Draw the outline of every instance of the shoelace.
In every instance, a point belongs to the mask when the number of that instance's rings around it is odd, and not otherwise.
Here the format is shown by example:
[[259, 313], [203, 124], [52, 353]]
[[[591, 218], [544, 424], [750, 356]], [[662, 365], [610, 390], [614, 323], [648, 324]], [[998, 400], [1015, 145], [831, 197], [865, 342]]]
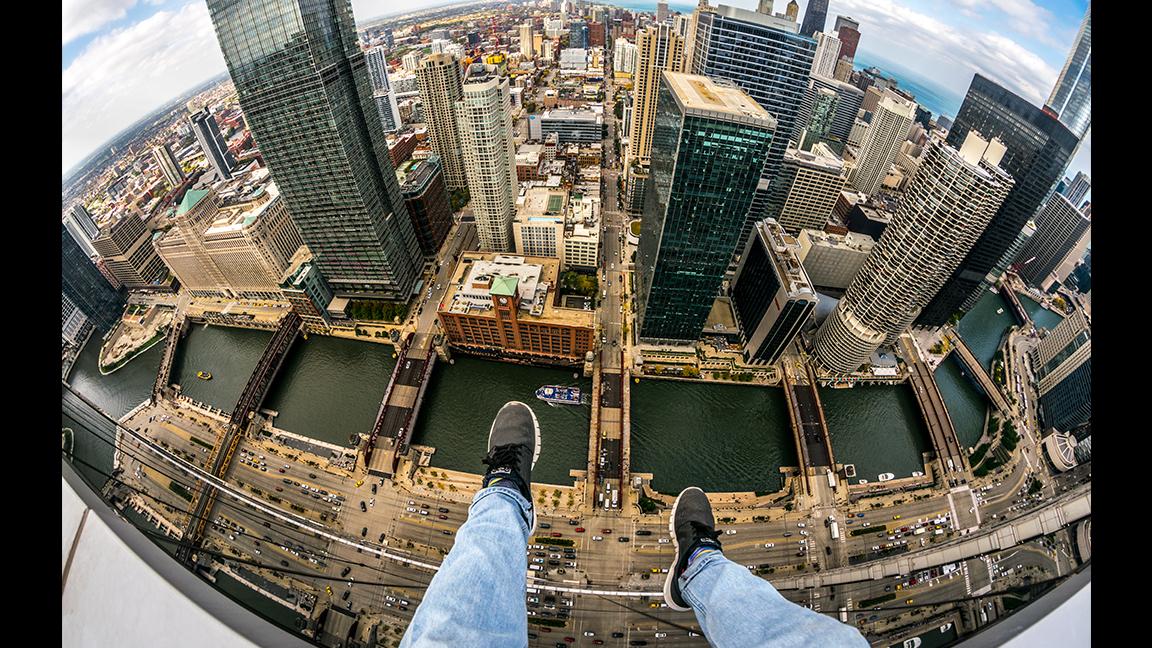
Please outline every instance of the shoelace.
[[694, 536], [697, 540], [706, 538], [714, 541], [718, 541], [720, 533], [713, 528], [697, 521], [690, 521], [690, 525], [692, 526], [694, 532]]
[[521, 446], [518, 444], [510, 444], [493, 447], [486, 458], [481, 462], [491, 468], [502, 467], [509, 467], [514, 473], [518, 471], [521, 458], [520, 450]]

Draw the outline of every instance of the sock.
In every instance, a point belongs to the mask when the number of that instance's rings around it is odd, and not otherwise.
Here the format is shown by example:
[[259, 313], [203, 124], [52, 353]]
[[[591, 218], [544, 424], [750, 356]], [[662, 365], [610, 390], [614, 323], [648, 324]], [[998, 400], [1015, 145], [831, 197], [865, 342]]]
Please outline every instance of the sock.
[[720, 550], [710, 547], [702, 545], [695, 549], [689, 557], [688, 564], [687, 566], [690, 567], [695, 560], [700, 556], [707, 553], [712, 552], [716, 552]]

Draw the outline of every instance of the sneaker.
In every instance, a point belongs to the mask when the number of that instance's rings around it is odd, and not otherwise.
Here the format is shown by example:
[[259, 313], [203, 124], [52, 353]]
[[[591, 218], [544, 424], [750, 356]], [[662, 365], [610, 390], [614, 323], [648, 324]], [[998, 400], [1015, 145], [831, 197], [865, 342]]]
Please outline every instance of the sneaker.
[[664, 600], [671, 609], [678, 611], [688, 611], [692, 608], [682, 595], [678, 579], [689, 567], [689, 558], [698, 547], [704, 546], [717, 550], [721, 549], [710, 504], [703, 491], [696, 487], [688, 487], [681, 492], [674, 503], [669, 524], [669, 531], [676, 550], [675, 559], [669, 569], [664, 586]]
[[[497, 485], [503, 484], [514, 485], [528, 502], [532, 504], [531, 489], [531, 471], [539, 456], [541, 444], [539, 424], [533, 411], [525, 403], [512, 401], [504, 405], [493, 420], [488, 441], [488, 453], [483, 462], [488, 468], [483, 480], [483, 487], [487, 488], [493, 481], [502, 480]], [[535, 512], [533, 507], [530, 533], [535, 530]]]

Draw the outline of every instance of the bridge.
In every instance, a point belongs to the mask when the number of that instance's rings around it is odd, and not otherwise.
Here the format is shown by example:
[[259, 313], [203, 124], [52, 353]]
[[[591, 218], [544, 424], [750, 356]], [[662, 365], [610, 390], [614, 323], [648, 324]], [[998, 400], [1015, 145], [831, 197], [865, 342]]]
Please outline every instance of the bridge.
[[[592, 506], [607, 509], [623, 508], [628, 469], [625, 453], [625, 424], [626, 400], [630, 387], [627, 376], [622, 370], [623, 352], [618, 350], [602, 350], [602, 356], [613, 355], [618, 362], [597, 364], [593, 373], [592, 416], [597, 425], [591, 426], [597, 433], [589, 445], [589, 482], [593, 487], [588, 492]], [[610, 367], [605, 364], [616, 364], [621, 366]]]
[[974, 355], [959, 333], [954, 330], [946, 330], [944, 336], [949, 342], [951, 348], [955, 350], [967, 370], [967, 374], [976, 386], [993, 404], [1002, 414], [1011, 411], [1008, 402], [989, 376], [981, 363]]
[[955, 431], [931, 369], [921, 361], [908, 336], [900, 336], [905, 350], [905, 358], [910, 368], [910, 383], [927, 426], [933, 447], [945, 475], [955, 475], [966, 470], [966, 458], [959, 446]]
[[1014, 273], [1009, 272], [1005, 276], [1000, 285], [999, 291], [1001, 295], [1009, 304], [1016, 323], [1021, 326], [1029, 322], [1030, 318], [1027, 312], [1023, 307], [1013, 287], [1014, 279], [1018, 279]]
[[817, 472], [817, 468], [826, 468], [830, 470], [834, 468], [833, 455], [828, 434], [827, 426], [818, 395], [816, 378], [810, 365], [801, 369], [802, 361], [797, 361], [797, 374], [793, 376], [789, 365], [785, 364], [784, 379], [784, 389], [794, 437], [796, 443], [806, 490], [808, 495], [814, 495], [815, 491], [810, 478], [816, 476], [823, 476], [823, 471]]
[[[397, 362], [392, 373], [371, 432], [363, 447], [362, 454], [370, 475], [389, 477], [395, 473], [400, 459], [407, 451], [430, 376], [437, 359], [436, 355], [432, 350], [433, 333], [429, 332], [408, 333], [398, 351]], [[385, 441], [383, 447], [377, 448], [382, 436]]]
[[[215, 446], [206, 464], [214, 476], [223, 479], [239, 441], [266, 395], [288, 352], [302, 330], [302, 319], [294, 312], [290, 312], [282, 318], [278, 328], [271, 338], [246, 385], [230, 417], [225, 433]], [[194, 498], [195, 502], [184, 537], [189, 541], [180, 546], [176, 557], [182, 562], [187, 562], [195, 545], [201, 539], [216, 496], [216, 489], [207, 487], [204, 482], [198, 482]]]
[[152, 393], [152, 403], [169, 388], [171, 378], [171, 371], [179, 341], [186, 333], [188, 329], [188, 316], [179, 316], [171, 323], [165, 341], [162, 358]]

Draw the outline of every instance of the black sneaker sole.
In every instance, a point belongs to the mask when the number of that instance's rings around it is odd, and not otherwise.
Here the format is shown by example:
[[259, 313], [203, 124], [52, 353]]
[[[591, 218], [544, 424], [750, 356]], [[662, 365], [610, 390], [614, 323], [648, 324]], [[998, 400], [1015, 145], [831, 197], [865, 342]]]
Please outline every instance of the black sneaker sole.
[[683, 607], [676, 603], [671, 595], [674, 580], [678, 578], [678, 565], [680, 558], [680, 553], [677, 535], [675, 531], [675, 515], [680, 499], [686, 491], [694, 489], [699, 490], [703, 493], [701, 489], [694, 487], [689, 487], [679, 494], [673, 506], [668, 527], [674, 547], [674, 557], [665, 580], [663, 592], [665, 602], [670, 609], [682, 612], [691, 611], [692, 607]]
[[[520, 401], [511, 401], [502, 406], [501, 410], [509, 405], [516, 404], [523, 405], [531, 413], [534, 429], [534, 452], [532, 460], [532, 467], [533, 469], [540, 455], [541, 447], [541, 443], [540, 428], [537, 417], [531, 407]], [[531, 536], [535, 532], [537, 519], [534, 504], [532, 507], [532, 522], [529, 534]], [[498, 414], [493, 420], [490, 430], [487, 447], [491, 448], [492, 444], [492, 436]]]

